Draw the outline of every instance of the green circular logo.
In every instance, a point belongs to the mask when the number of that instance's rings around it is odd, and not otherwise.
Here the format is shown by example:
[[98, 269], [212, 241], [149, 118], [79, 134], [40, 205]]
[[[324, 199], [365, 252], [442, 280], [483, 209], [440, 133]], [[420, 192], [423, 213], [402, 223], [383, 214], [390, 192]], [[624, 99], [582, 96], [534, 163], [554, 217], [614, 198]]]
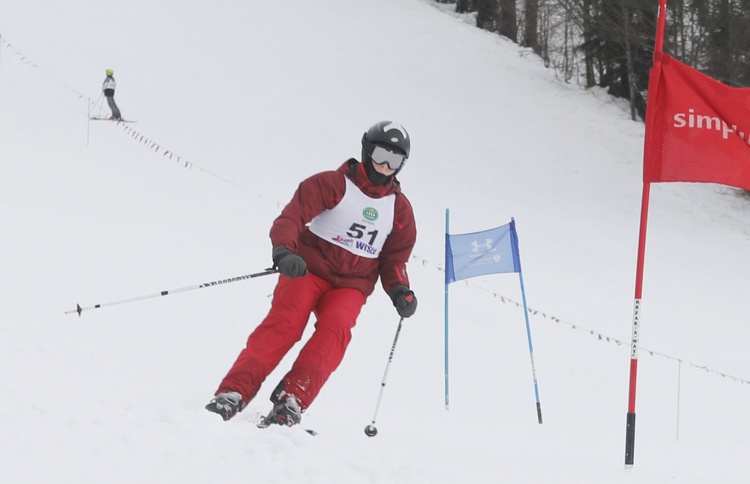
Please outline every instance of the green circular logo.
[[367, 220], [372, 221], [376, 220], [378, 217], [378, 212], [375, 208], [371, 207], [368, 207], [363, 210], [363, 215]]

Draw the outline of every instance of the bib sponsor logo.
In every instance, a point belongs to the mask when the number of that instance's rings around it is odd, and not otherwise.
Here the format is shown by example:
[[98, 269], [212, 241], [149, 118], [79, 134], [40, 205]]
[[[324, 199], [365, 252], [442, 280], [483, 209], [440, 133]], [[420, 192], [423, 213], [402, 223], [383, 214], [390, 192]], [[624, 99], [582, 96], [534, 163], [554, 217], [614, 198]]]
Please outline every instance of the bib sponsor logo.
[[362, 213], [365, 218], [369, 221], [376, 221], [379, 215], [378, 212], [375, 208], [371, 207], [368, 207], [364, 209]]
[[358, 241], [356, 241], [356, 248], [370, 254], [375, 255], [377, 254], [377, 249], [370, 245], [364, 242]]
[[353, 244], [353, 240], [349, 238], [345, 238], [339, 235], [333, 238], [332, 237], [332, 241], [338, 244], [351, 247]]

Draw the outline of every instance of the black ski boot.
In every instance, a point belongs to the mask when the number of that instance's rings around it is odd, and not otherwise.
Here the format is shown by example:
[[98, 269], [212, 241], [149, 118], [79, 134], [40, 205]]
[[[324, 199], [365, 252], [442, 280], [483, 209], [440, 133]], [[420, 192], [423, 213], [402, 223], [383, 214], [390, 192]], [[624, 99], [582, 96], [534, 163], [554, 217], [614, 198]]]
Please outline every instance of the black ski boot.
[[299, 403], [293, 395], [287, 394], [280, 398], [271, 411], [264, 419], [267, 425], [276, 424], [290, 427], [294, 425], [300, 424], [302, 413]]
[[261, 419], [259, 426], [263, 428], [273, 424], [281, 425], [290, 427], [294, 425], [300, 424], [301, 420], [302, 411], [299, 400], [293, 395], [285, 391], [286, 382], [282, 380], [273, 391], [270, 399], [274, 406], [269, 414]]

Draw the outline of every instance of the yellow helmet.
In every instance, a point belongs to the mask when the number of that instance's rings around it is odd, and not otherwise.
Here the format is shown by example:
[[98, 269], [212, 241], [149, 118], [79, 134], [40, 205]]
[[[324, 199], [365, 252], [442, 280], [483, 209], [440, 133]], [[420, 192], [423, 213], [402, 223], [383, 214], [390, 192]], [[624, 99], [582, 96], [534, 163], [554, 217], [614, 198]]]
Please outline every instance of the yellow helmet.
[[112, 76], [113, 74], [113, 70], [111, 69], [107, 69], [106, 71], [106, 75], [108, 76]]

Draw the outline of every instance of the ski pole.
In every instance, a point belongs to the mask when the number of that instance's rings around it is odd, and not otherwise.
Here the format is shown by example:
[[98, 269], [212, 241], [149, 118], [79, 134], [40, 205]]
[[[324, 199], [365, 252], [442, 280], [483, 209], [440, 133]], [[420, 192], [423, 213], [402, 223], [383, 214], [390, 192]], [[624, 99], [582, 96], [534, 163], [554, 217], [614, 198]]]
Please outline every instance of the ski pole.
[[[90, 118], [92, 115], [93, 108], [95, 108], [99, 103], [104, 93], [100, 93], [100, 94], [96, 101], [92, 104], [91, 103], [91, 98], [89, 98], [89, 112], [88, 114]], [[101, 109], [100, 107], [100, 111], [101, 113]]]
[[92, 306], [83, 307], [78, 304], [75, 310], [64, 311], [67, 314], [78, 313], [79, 317], [83, 311], [114, 305], [127, 303], [150, 298], [162, 296], [166, 296], [170, 294], [220, 285], [277, 273], [274, 268], [268, 268], [261, 272], [214, 281], [180, 288], [162, 291], [158, 293], [130, 298], [118, 301], [97, 304]]
[[375, 423], [377, 415], [383, 394], [384, 389], [386, 384], [386, 380], [391, 363], [392, 362], [396, 346], [404, 318], [401, 316], [397, 329], [389, 356], [384, 373], [379, 394], [377, 401], [375, 410], [371, 424], [366, 426], [364, 430], [365, 434], [369, 437], [374, 437], [377, 433], [377, 428], [375, 427]]

